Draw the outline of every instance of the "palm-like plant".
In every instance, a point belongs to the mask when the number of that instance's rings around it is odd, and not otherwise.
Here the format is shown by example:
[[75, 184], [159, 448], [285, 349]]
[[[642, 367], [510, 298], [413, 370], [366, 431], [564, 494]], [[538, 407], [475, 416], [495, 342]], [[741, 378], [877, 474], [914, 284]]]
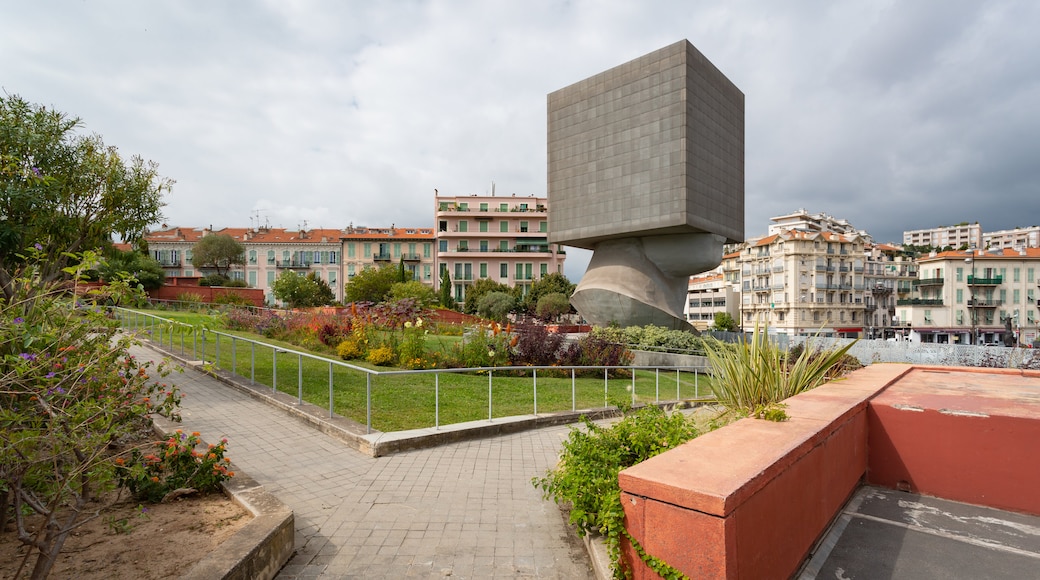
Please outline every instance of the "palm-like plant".
[[818, 352], [809, 345], [793, 360], [774, 343], [769, 340], [767, 332], [757, 326], [751, 338], [736, 344], [728, 344], [714, 339], [706, 342], [706, 351], [714, 373], [712, 389], [718, 401], [729, 409], [756, 415], [785, 399], [816, 387], [827, 380], [828, 371], [844, 357], [854, 342], [842, 347]]

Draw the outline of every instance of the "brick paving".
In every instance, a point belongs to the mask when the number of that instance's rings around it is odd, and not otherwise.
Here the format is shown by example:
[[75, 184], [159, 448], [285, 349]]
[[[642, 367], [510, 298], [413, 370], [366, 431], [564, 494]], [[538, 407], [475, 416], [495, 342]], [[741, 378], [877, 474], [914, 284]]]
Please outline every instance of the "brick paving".
[[[206, 440], [229, 439], [228, 454], [234, 463], [294, 510], [296, 526], [296, 553], [277, 576], [284, 580], [323, 578], [531, 578], [572, 579], [593, 578], [589, 557], [558, 508], [530, 484], [556, 461], [560, 445], [569, 428], [552, 427], [492, 438], [479, 439], [379, 458], [367, 457], [311, 426], [199, 372], [189, 369], [166, 378], [184, 393], [181, 412], [185, 428], [200, 431]], [[135, 347], [131, 352], [141, 360], [158, 360], [161, 355], [147, 348]]]

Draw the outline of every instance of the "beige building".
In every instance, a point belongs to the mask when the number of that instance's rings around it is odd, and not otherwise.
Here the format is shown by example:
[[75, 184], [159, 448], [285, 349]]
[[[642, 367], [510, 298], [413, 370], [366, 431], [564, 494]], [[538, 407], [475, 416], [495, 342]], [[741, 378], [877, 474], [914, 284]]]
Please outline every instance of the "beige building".
[[487, 278], [514, 287], [529, 288], [532, 283], [549, 273], [562, 272], [566, 254], [559, 246], [548, 242], [548, 219], [547, 198], [531, 196], [439, 196], [435, 190], [436, 241], [434, 287], [440, 289], [440, 271], [447, 270], [453, 284], [452, 295], [460, 303], [465, 301], [466, 288], [478, 279]]
[[1040, 226], [1033, 226], [1024, 228], [1016, 228], [1012, 230], [1005, 230], [987, 233], [983, 233], [983, 243], [980, 247], [990, 249], [1006, 248], [1009, 249], [1032, 248], [1040, 247]]
[[399, 228], [394, 226], [383, 228], [357, 227], [352, 225], [340, 232], [346, 282], [363, 269], [383, 266], [388, 264], [403, 265], [412, 275], [412, 280], [420, 281], [432, 287], [435, 282], [435, 236], [432, 228]]
[[935, 228], [907, 231], [903, 232], [903, 245], [930, 246], [937, 248], [944, 248], [948, 246], [955, 249], [963, 247], [982, 247], [983, 238], [981, 228], [978, 222], [971, 224], [965, 222], [950, 226], [942, 226]]
[[1020, 250], [1009, 249], [953, 251], [935, 253], [918, 259], [920, 275], [913, 283], [914, 291], [911, 297], [898, 301], [897, 308], [899, 319], [908, 321], [914, 339], [926, 343], [985, 344], [997, 342], [1010, 319], [1012, 330], [1027, 345], [1037, 338], [1039, 316], [1037, 302], [1040, 267], [1040, 248], [1025, 248]]
[[698, 330], [708, 330], [713, 324], [716, 313], [729, 313], [735, 322], [740, 320], [740, 294], [726, 281], [721, 269], [719, 271], [691, 277], [689, 284], [685, 313], [687, 321]]

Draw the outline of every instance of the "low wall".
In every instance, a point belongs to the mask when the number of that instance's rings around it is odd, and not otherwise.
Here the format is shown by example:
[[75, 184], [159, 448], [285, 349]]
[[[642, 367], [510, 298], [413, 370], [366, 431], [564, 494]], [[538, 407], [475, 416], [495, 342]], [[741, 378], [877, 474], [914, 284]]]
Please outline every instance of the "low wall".
[[868, 414], [870, 453], [868, 479], [873, 484], [979, 505], [1040, 515], [1040, 406], [1039, 371], [937, 367], [915, 367], [913, 371], [894, 388], [882, 393], [871, 402]]
[[[692, 578], [787, 578], [796, 572], [815, 543], [864, 477], [867, 470], [868, 400], [910, 370], [907, 365], [876, 365], [854, 372], [848, 379], [831, 383], [787, 400], [787, 422], [744, 419], [621, 472], [619, 477], [627, 529], [649, 554], [657, 557]], [[635, 579], [656, 578], [626, 542], [622, 551]]]
[[165, 285], [155, 290], [149, 291], [149, 296], [154, 299], [163, 300], [179, 300], [181, 295], [188, 293], [200, 296], [201, 301], [207, 303], [214, 303], [217, 297], [228, 294], [235, 294], [247, 300], [252, 305], [258, 307], [264, 306], [265, 295], [263, 289], [255, 288], [223, 287], [174, 285]]
[[699, 367], [706, 368], [710, 365], [707, 357], [698, 355], [693, 355], [637, 350], [630, 350], [633, 356], [632, 364], [639, 366], [644, 366], [667, 367], [671, 366], [680, 367]]

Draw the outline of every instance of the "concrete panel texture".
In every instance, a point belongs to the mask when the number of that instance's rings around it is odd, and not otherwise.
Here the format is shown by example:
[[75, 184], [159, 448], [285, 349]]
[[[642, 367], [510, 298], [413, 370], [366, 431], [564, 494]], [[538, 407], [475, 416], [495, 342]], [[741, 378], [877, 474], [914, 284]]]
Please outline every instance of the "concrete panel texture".
[[684, 40], [549, 94], [548, 103], [548, 193], [550, 201], [549, 226], [551, 241], [588, 248], [609, 237], [701, 232], [717, 234], [736, 242], [744, 237], [744, 95], [688, 41]]

